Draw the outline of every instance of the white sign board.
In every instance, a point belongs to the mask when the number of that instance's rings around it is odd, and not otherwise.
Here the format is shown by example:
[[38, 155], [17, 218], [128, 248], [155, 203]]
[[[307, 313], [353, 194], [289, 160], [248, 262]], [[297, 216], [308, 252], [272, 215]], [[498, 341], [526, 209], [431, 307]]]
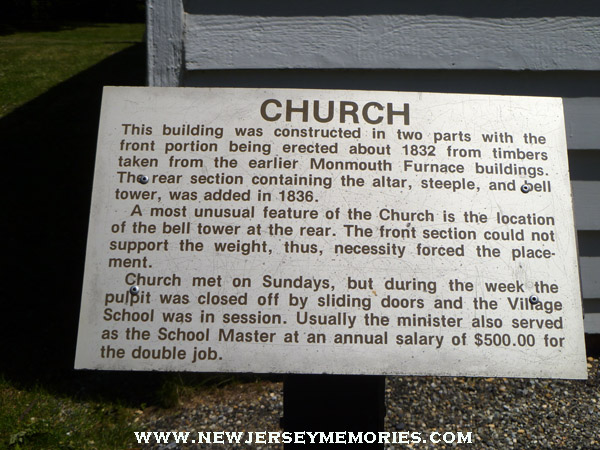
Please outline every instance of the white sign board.
[[549, 98], [390, 92], [272, 89], [110, 88], [104, 88], [76, 361], [76, 368], [103, 369], [283, 373], [394, 374], [586, 378], [586, 368], [576, 246], [561, 99]]

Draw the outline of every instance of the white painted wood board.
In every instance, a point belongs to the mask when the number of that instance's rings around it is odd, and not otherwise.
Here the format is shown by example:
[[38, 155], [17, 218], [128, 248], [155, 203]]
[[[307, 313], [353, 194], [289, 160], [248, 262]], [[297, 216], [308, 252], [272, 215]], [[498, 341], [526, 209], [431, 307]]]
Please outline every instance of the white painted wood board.
[[400, 69], [569, 70], [600, 70], [600, 17], [484, 18], [426, 15], [392, 15], [267, 17], [235, 15], [205, 15], [185, 14], [185, 64], [187, 70], [228, 69], [304, 69], [308, 68], [329, 69]]

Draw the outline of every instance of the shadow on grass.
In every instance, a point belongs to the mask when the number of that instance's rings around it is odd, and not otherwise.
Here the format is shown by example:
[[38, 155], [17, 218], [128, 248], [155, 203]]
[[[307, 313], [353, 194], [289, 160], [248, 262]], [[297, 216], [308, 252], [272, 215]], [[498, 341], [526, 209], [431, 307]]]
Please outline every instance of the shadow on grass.
[[20, 386], [40, 385], [50, 390], [84, 396], [100, 394], [138, 396], [137, 388], [143, 390], [147, 382], [154, 386], [159, 380], [158, 374], [91, 372], [80, 372], [73, 369], [95, 156], [95, 151], [102, 90], [103, 85], [145, 85], [145, 50], [142, 43], [128, 48], [53, 88], [0, 120], [0, 147], [3, 159], [3, 250], [6, 268], [0, 288], [4, 325], [0, 369], [0, 375]]
[[0, 36], [4, 36], [14, 34], [18, 32], [30, 32], [53, 31], [60, 31], [74, 29], [76, 26], [50, 22], [48, 23], [26, 22], [15, 22], [11, 23], [0, 23]]
[[[17, 21], [4, 23], [0, 23], [0, 36], [10, 35], [21, 32], [55, 32], [71, 30], [83, 27], [92, 28], [105, 28], [109, 26], [104, 23], [89, 22], [83, 21], [71, 21], [67, 22], [47, 20], [40, 20], [38, 21]], [[124, 21], [121, 23], [134, 23], [134, 21]], [[110, 23], [120, 23], [122, 22], [114, 21]]]

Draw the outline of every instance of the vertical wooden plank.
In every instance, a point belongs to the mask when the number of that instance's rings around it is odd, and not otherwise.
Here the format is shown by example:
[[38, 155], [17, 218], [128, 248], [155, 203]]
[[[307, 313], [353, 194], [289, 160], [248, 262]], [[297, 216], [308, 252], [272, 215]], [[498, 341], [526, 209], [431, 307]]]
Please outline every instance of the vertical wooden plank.
[[182, 0], [147, 0], [147, 39], [148, 57], [148, 86], [180, 86], [183, 64], [183, 24], [184, 14]]

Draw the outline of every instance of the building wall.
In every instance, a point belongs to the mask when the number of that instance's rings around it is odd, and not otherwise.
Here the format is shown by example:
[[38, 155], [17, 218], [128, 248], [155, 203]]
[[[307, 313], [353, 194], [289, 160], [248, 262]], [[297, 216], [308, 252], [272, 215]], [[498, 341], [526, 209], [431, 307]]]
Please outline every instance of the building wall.
[[544, 0], [492, 2], [465, 0], [458, 5], [442, 0], [403, 5], [396, 1], [364, 2], [349, 0], [271, 2], [261, 1], [223, 0], [219, 2], [168, 0], [148, 0], [148, 82], [152, 86], [274, 87], [413, 91], [548, 96], [562, 97], [564, 102], [570, 169], [578, 234], [586, 333], [600, 333], [600, 3], [593, 1], [571, 2], [548, 2]]

